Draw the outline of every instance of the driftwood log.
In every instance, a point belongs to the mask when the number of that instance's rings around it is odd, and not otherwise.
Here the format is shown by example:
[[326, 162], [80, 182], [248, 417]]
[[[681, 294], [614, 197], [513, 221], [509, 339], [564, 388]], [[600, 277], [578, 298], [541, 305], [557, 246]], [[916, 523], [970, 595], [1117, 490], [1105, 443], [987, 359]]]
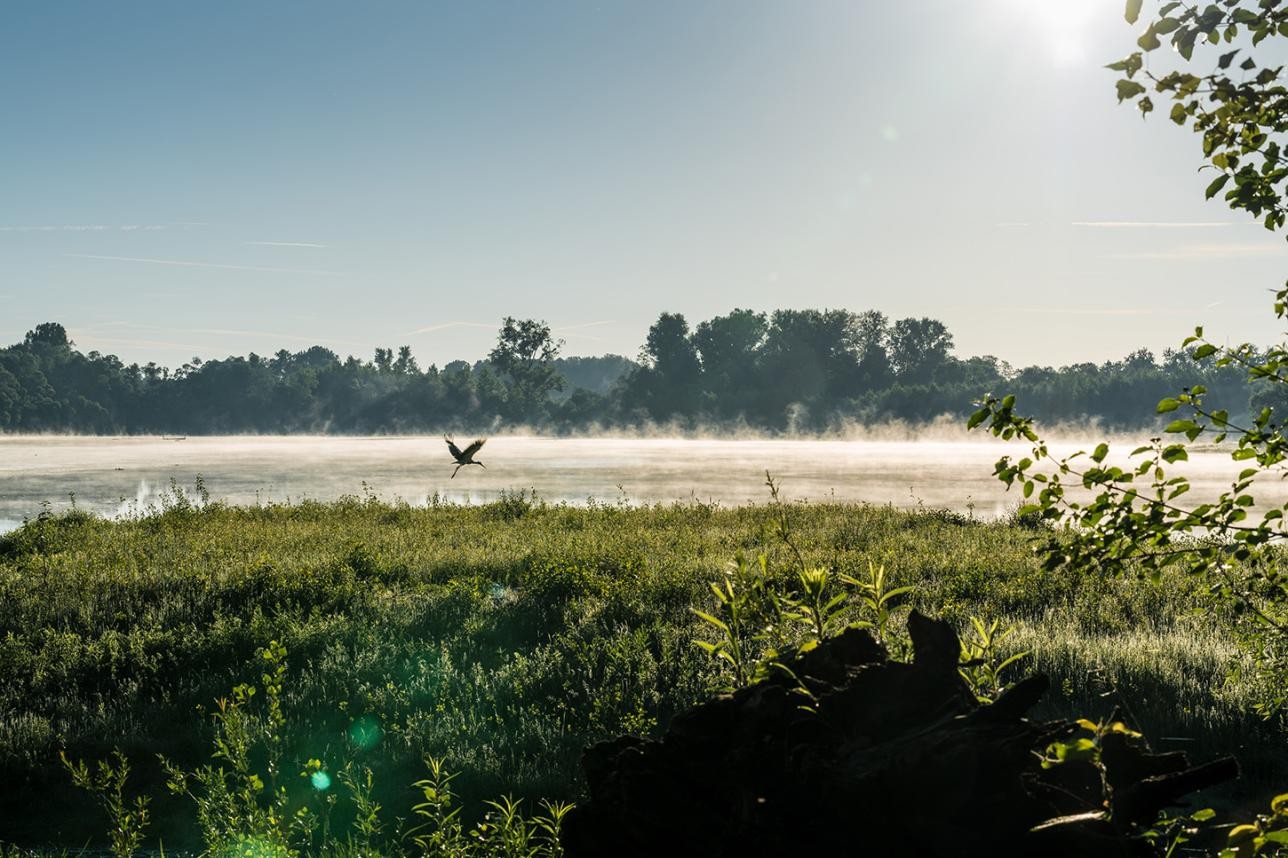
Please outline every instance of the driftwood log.
[[1146, 854], [1134, 831], [1190, 792], [1237, 777], [1237, 764], [1229, 758], [1193, 768], [1180, 753], [1153, 754], [1142, 741], [1117, 734], [1104, 737], [1101, 766], [1079, 761], [1042, 769], [1040, 756], [1050, 743], [1073, 736], [1079, 728], [1071, 722], [1038, 723], [1024, 717], [1048, 689], [1047, 678], [1037, 674], [1020, 682], [989, 706], [979, 704], [958, 674], [959, 640], [949, 624], [912, 612], [908, 625], [915, 655], [911, 664], [892, 661], [867, 631], [850, 630], [787, 663], [814, 698], [812, 712], [786, 675], [716, 698], [677, 716], [661, 740], [624, 737], [588, 748], [582, 762], [590, 796], [566, 818], [562, 839], [568, 858], [656, 856], [853, 855], [878, 856], [1128, 856]]

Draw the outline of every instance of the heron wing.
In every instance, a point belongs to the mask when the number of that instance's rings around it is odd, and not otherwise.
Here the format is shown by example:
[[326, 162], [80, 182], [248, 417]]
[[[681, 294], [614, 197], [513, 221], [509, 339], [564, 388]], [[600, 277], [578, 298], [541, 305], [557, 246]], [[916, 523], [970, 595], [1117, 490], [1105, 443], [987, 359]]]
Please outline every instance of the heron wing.
[[467, 460], [471, 458], [485, 443], [487, 439], [477, 439], [464, 450], [464, 455]]
[[457, 447], [451, 438], [445, 436], [444, 439], [447, 444], [450, 454], [458, 461], [462, 460], [463, 454], [459, 447]]

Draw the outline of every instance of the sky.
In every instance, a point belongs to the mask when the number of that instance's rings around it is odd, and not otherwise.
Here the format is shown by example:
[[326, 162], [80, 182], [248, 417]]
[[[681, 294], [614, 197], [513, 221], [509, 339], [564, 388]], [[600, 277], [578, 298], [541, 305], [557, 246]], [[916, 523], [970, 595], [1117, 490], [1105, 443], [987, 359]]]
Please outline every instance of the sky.
[[1280, 334], [1269, 305], [1288, 262], [1288, 244], [1215, 201], [1204, 203], [1199, 140], [1192, 132], [1116, 104], [1108, 64], [1132, 51], [1136, 32], [1122, 20], [1121, 0], [819, 0], [477, 1], [205, 3], [12, 0], [0, 11], [0, 343], [12, 343], [41, 321], [61, 321], [80, 348], [165, 364], [320, 344], [368, 359], [376, 346], [410, 345], [423, 365], [485, 356], [503, 316], [546, 319], [570, 354], [636, 353], [660, 311], [685, 313], [691, 324], [735, 308], [836, 307], [942, 319], [952, 330], [959, 355], [994, 354], [1016, 365], [1104, 361], [1137, 349], [1173, 347], [1200, 322], [1216, 340], [1270, 342]]

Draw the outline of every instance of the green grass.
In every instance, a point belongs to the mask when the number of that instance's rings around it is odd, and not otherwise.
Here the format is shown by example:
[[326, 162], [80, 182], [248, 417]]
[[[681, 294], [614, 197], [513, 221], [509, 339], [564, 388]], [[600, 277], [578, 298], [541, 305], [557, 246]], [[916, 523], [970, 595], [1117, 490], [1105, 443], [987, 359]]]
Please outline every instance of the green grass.
[[[239, 683], [259, 681], [255, 650], [274, 639], [287, 647], [287, 760], [319, 758], [335, 770], [349, 760], [370, 765], [388, 818], [407, 815], [426, 754], [447, 759], [467, 800], [500, 795], [576, 799], [579, 751], [588, 743], [624, 732], [652, 732], [726, 680], [692, 641], [703, 632], [690, 609], [712, 604], [706, 586], [738, 551], [768, 551], [772, 568], [788, 568], [787, 548], [765, 536], [771, 508], [549, 506], [514, 495], [490, 506], [413, 508], [370, 499], [256, 508], [192, 507], [181, 500], [159, 515], [115, 523], [77, 514], [35, 521], [0, 540], [0, 765], [11, 787], [0, 794], [0, 841], [75, 847], [105, 830], [88, 797], [74, 790], [57, 754], [98, 759], [118, 746], [134, 764], [133, 787], [153, 794], [156, 829], [168, 848], [194, 844], [190, 804], [164, 796], [158, 751], [191, 768], [210, 760], [211, 705]], [[1057, 690], [1046, 713], [1101, 715], [1120, 703], [1148, 732], [1204, 757], [1223, 751], [1241, 753], [1260, 782], [1288, 782], [1281, 739], [1249, 713], [1250, 701], [1223, 677], [1239, 657], [1227, 633], [1231, 620], [1188, 579], [1105, 581], [1093, 573], [1043, 573], [1032, 553], [1033, 532], [1012, 524], [979, 522], [948, 514], [837, 504], [790, 506], [791, 525], [808, 561], [862, 577], [870, 560], [886, 564], [895, 584], [917, 587], [911, 602], [962, 625], [974, 614], [1017, 626], [1005, 645], [1033, 651], [1035, 666], [1052, 674]], [[347, 736], [356, 722], [381, 725], [377, 746], [362, 749]]]

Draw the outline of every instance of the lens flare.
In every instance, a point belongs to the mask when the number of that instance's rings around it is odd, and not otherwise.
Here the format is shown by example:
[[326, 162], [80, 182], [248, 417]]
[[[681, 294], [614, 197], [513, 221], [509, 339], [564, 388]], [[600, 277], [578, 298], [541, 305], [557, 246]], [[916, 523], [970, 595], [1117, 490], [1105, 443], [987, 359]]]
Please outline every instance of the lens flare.
[[310, 777], [310, 781], [313, 787], [320, 792], [326, 791], [331, 785], [331, 778], [325, 771], [319, 770], [312, 773]]
[[241, 836], [213, 854], [219, 858], [287, 858], [290, 854], [284, 845], [272, 843], [256, 837]]
[[355, 747], [362, 750], [369, 750], [378, 744], [382, 736], [382, 730], [378, 719], [372, 716], [363, 716], [353, 723], [348, 732], [349, 738]]

